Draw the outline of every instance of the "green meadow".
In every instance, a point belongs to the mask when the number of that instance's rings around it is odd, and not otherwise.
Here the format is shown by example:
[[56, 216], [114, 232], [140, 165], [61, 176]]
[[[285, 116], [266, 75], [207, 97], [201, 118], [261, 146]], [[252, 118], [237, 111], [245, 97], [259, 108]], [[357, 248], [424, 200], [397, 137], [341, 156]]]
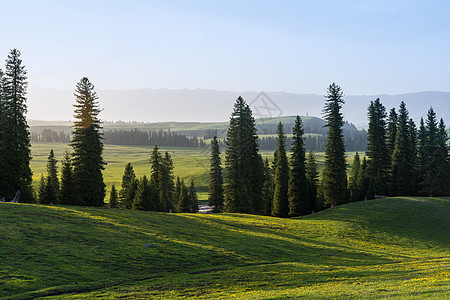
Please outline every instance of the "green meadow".
[[[153, 147], [149, 146], [129, 146], [105, 145], [104, 158], [107, 164], [103, 173], [105, 183], [107, 187], [107, 194], [106, 199], [108, 202], [110, 188], [114, 183], [118, 188], [120, 186], [125, 165], [129, 162], [132, 164], [138, 177], [150, 174], [150, 169], [149, 158]], [[174, 174], [189, 181], [193, 179], [197, 188], [200, 200], [206, 200], [208, 194], [207, 190], [208, 184], [209, 161], [210, 155], [209, 148], [192, 148], [164, 147], [159, 150], [163, 153], [167, 151], [171, 154], [174, 164]], [[33, 172], [33, 180], [35, 188], [37, 188], [41, 174], [46, 174], [46, 163], [50, 150], [53, 149], [59, 166], [63, 153], [67, 150], [72, 151], [69, 145], [61, 143], [32, 143], [32, 159], [30, 164]], [[264, 159], [273, 160], [273, 151], [260, 151]], [[318, 162], [320, 169], [323, 165], [324, 153], [316, 153]], [[349, 165], [350, 164], [355, 152], [347, 153]], [[222, 164], [224, 161], [224, 151], [222, 148]]]
[[0, 203], [0, 251], [2, 258], [0, 272], [0, 299], [179, 299], [188, 298], [211, 299], [377, 299], [385, 298], [404, 299], [426, 298], [435, 299], [450, 299], [450, 198], [402, 198], [398, 197], [347, 204], [304, 217], [285, 219], [243, 214], [175, 214], [100, 208]]

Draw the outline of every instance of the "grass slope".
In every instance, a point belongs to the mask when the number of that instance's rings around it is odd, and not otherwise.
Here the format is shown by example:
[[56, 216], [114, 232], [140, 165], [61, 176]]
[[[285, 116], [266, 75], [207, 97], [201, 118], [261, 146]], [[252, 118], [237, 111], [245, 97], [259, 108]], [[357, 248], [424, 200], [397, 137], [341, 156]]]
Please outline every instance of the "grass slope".
[[[23, 299], [40, 297], [44, 299], [117, 298], [235, 298], [247, 299], [330, 298], [352, 298], [417, 297], [444, 299], [450, 298], [450, 222], [450, 200], [446, 198], [389, 198], [348, 204], [305, 217], [289, 219], [237, 214], [200, 215], [196, 214], [170, 214], [100, 208], [46, 206], [0, 203], [0, 251], [1, 255], [0, 284], [0, 299]], [[151, 242], [154, 247], [143, 247]]]

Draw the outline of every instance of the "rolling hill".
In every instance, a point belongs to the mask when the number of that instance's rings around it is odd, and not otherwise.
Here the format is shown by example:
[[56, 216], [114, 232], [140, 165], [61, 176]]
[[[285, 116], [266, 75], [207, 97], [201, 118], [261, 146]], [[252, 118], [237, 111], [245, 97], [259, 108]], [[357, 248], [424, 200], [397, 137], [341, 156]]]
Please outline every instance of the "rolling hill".
[[45, 206], [7, 203], [0, 203], [0, 252], [2, 256], [0, 275], [0, 298], [5, 299], [51, 299], [112, 298], [141, 299], [194, 298], [283, 299], [304, 297], [310, 299], [333, 298], [411, 298], [417, 296], [436, 299], [448, 299], [450, 295], [450, 222], [450, 200], [446, 198], [410, 198], [391, 198], [347, 204], [312, 215], [293, 219], [284, 219], [242, 214], [172, 214], [100, 208], [62, 206]]

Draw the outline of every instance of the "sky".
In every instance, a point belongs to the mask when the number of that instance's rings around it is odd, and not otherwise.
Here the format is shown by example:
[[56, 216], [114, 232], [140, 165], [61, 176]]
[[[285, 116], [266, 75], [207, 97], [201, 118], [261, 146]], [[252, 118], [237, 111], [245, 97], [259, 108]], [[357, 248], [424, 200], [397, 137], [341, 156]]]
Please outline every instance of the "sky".
[[171, 89], [196, 88], [238, 91], [283, 91], [297, 93], [325, 94], [327, 86], [332, 82], [338, 83], [347, 95], [394, 94], [423, 91], [450, 91], [450, 0], [331, 1], [318, 1], [194, 0], [185, 1], [167, 0], [155, 1], [122, 0], [38, 1], [0, 0], [1, 16], [0, 58], [7, 56], [9, 49], [18, 48], [28, 72], [30, 86], [47, 87], [62, 90], [72, 90], [81, 77], [88, 76], [98, 89], [111, 89], [166, 88]]

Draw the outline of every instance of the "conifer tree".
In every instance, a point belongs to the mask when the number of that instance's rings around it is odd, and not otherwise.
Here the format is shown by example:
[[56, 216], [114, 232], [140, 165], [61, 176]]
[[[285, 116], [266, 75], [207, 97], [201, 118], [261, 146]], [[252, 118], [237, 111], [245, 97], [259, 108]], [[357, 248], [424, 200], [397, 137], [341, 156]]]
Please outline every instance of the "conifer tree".
[[412, 156], [411, 149], [410, 132], [408, 124], [409, 118], [405, 103], [402, 101], [399, 109], [397, 133], [395, 143], [394, 151], [392, 155], [391, 176], [391, 184], [393, 195], [412, 195], [412, 181], [411, 179], [413, 175], [411, 165]]
[[349, 193], [350, 201], [360, 201], [364, 199], [363, 196], [364, 198], [362, 187], [362, 171], [360, 158], [358, 153], [357, 151], [354, 157], [348, 182], [348, 189]]
[[154, 184], [148, 181], [148, 178], [144, 175], [142, 179], [138, 181], [138, 183], [134, 197], [132, 207], [132, 209], [138, 210], [155, 211], [159, 209], [160, 202], [159, 195], [158, 191]]
[[280, 121], [277, 128], [277, 149], [274, 156], [274, 196], [273, 201], [272, 216], [279, 217], [288, 217], [289, 213], [289, 199], [288, 195], [289, 173], [289, 168], [288, 161], [285, 148], [286, 146], [286, 137], [284, 131], [284, 127]]
[[263, 214], [269, 216], [270, 216], [272, 212], [273, 202], [274, 191], [273, 184], [274, 184], [273, 179], [273, 171], [270, 166], [269, 162], [267, 157], [264, 163], [264, 180], [262, 194], [264, 206], [263, 210]]
[[239, 97], [234, 104], [234, 109], [230, 119], [226, 141], [227, 147], [225, 151], [226, 156], [225, 163], [226, 168], [224, 190], [225, 201], [224, 210], [228, 212], [233, 212], [250, 213], [254, 212], [258, 213], [262, 212], [262, 194], [261, 194], [263, 182], [263, 164], [262, 159], [258, 152], [258, 138], [256, 132], [256, 126], [251, 110], [242, 97]]
[[447, 144], [448, 138], [445, 123], [441, 117], [439, 124], [438, 133], [438, 153], [437, 158], [440, 162], [441, 166], [437, 171], [437, 178], [439, 178], [439, 184], [438, 195], [443, 196], [448, 195], [449, 191], [448, 182], [449, 184], [450, 177], [449, 173], [450, 169], [448, 164], [449, 158], [449, 148]]
[[121, 189], [119, 193], [119, 207], [122, 208], [127, 209], [131, 209], [135, 191], [134, 189], [135, 185], [132, 185], [133, 180], [136, 178], [134, 170], [130, 162], [125, 167], [124, 173], [122, 177]]
[[18, 190], [21, 191], [20, 202], [34, 202], [32, 187], [32, 173], [29, 165], [31, 158], [31, 150], [29, 129], [25, 115], [27, 111], [26, 99], [27, 81], [27, 72], [24, 67], [20, 58], [21, 52], [16, 49], [12, 49], [9, 54], [6, 60], [5, 71], [1, 77], [0, 106], [0, 194], [0, 198], [4, 197], [7, 199], [13, 198]]
[[173, 202], [173, 194], [175, 190], [174, 178], [173, 171], [173, 162], [171, 157], [169, 153], [166, 151], [164, 156], [161, 160], [160, 181], [160, 186], [159, 188], [161, 197], [160, 202], [161, 200], [161, 210], [167, 212], [170, 210], [174, 209]]
[[110, 192], [109, 207], [110, 208], [117, 208], [118, 206], [118, 196], [117, 191], [114, 184], [113, 184]]
[[70, 152], [66, 151], [63, 156], [61, 163], [61, 173], [60, 196], [60, 204], [73, 205], [75, 204], [75, 192], [73, 180], [73, 173], [71, 161], [71, 157]]
[[342, 113], [340, 111], [345, 102], [343, 99], [343, 93], [340, 87], [334, 83], [329, 86], [326, 103], [323, 111], [327, 122], [326, 126], [328, 130], [327, 142], [325, 152], [325, 157], [323, 175], [323, 194], [325, 202], [332, 207], [345, 203], [347, 195], [347, 183], [346, 164], [344, 139], [342, 126], [344, 125]]
[[47, 168], [46, 184], [46, 188], [47, 192], [46, 195], [48, 203], [52, 203], [54, 204], [58, 203], [60, 198], [59, 195], [60, 192], [59, 187], [59, 182], [57, 174], [57, 161], [54, 156], [54, 152], [52, 148], [48, 157], [46, 168]]
[[176, 184], [175, 189], [174, 198], [174, 202], [173, 202], [175, 210], [176, 210], [178, 205], [178, 201], [180, 197], [181, 189], [181, 181], [179, 176], [177, 176]]
[[47, 195], [47, 190], [46, 179], [44, 175], [45, 174], [41, 174], [38, 191], [38, 199], [37, 199], [39, 204], [49, 204], [48, 198]]
[[198, 202], [198, 198], [193, 179], [191, 182], [188, 194], [190, 205], [190, 212], [195, 213], [199, 211]]
[[209, 193], [208, 202], [209, 206], [213, 207], [213, 212], [222, 212], [224, 203], [224, 196], [223, 183], [219, 144], [218, 140], [216, 136], [214, 136], [211, 142], [211, 148], [210, 169], [209, 176], [210, 180], [209, 185]]
[[[369, 123], [368, 134], [367, 156], [368, 158], [367, 163], [371, 189], [371, 193], [377, 194], [382, 195], [386, 195], [388, 190], [387, 183], [390, 164], [390, 158], [386, 142], [386, 110], [378, 97], [375, 101], [371, 101], [368, 110]], [[372, 194], [368, 196], [370, 197], [374, 196]]]
[[178, 204], [176, 210], [176, 211], [180, 213], [189, 212], [191, 208], [191, 205], [189, 197], [189, 192], [185, 184], [184, 179], [182, 179], [180, 189], [180, 195], [178, 200]]
[[90, 82], [88, 78], [84, 77], [77, 84], [75, 90], [76, 104], [74, 105], [75, 109], [75, 118], [73, 136], [71, 144], [74, 150], [72, 158], [74, 186], [77, 193], [77, 197], [76, 201], [78, 205], [100, 206], [104, 204], [105, 188], [102, 171], [106, 164], [103, 159], [102, 127], [98, 115], [100, 112], [97, 95], [94, 89], [94, 85]]
[[426, 195], [427, 193], [425, 186], [425, 178], [427, 169], [428, 159], [428, 152], [427, 132], [423, 118], [421, 118], [418, 133], [417, 150], [417, 154], [416, 165], [414, 169], [415, 173], [415, 180], [418, 185], [416, 189], [418, 195]]
[[397, 132], [398, 116], [394, 107], [390, 111], [388, 119], [386, 136], [387, 134], [386, 145], [389, 159], [391, 160], [392, 159], [392, 155], [394, 151]]
[[319, 182], [319, 175], [318, 166], [316, 160], [315, 155], [311, 149], [307, 156], [306, 161], [306, 175], [308, 186], [308, 198], [313, 211], [319, 211], [319, 206], [317, 202], [317, 198]]
[[299, 116], [297, 116], [294, 123], [291, 149], [290, 170], [288, 190], [289, 202], [289, 216], [295, 216], [310, 214], [312, 210], [311, 202], [308, 196], [306, 173], [305, 167], [306, 153], [303, 137], [304, 134], [302, 121]]
[[411, 193], [412, 195], [416, 195], [418, 190], [418, 186], [417, 175], [415, 172], [415, 170], [417, 163], [417, 143], [418, 133], [417, 128], [412, 118], [410, 118], [408, 122], [409, 137], [410, 147], [410, 160], [409, 162], [412, 175], [410, 179], [411, 183]]

